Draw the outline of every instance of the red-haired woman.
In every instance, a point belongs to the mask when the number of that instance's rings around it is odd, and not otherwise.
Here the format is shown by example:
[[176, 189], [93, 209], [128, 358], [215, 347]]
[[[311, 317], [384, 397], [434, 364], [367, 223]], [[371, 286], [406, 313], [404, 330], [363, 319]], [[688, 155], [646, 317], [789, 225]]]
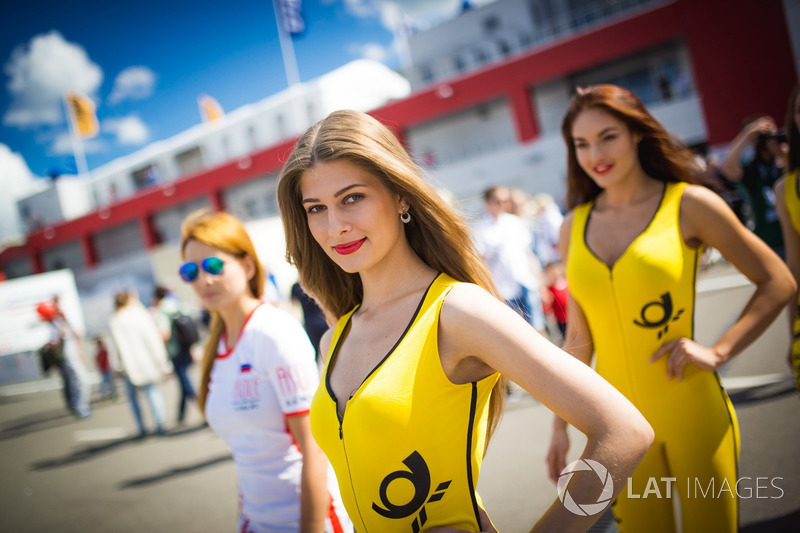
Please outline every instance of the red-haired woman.
[[[631, 400], [653, 426], [657, 438], [613, 508], [621, 532], [675, 531], [679, 522], [685, 531], [737, 531], [738, 512], [735, 491], [718, 496], [721, 486], [733, 487], [737, 480], [738, 430], [734, 411], [715, 371], [758, 337], [786, 305], [795, 286], [790, 273], [777, 255], [741, 223], [722, 199], [704, 187], [692, 185], [693, 157], [687, 148], [669, 136], [633, 93], [614, 85], [600, 85], [576, 90], [561, 127], [568, 152], [567, 200], [570, 210], [561, 229], [561, 250], [566, 262], [571, 296], [568, 305], [569, 321], [564, 349], [588, 365], [596, 352], [596, 370]], [[755, 284], [756, 289], [738, 320], [710, 348], [693, 341], [695, 288], [699, 255], [705, 246], [714, 247]], [[553, 481], [564, 466], [568, 445], [565, 422], [556, 416], [548, 462]], [[664, 479], [674, 479], [670, 494], [680, 496], [681, 517], [674, 517], [672, 498], [628, 498], [627, 494], [640, 496], [658, 482], [665, 493]], [[701, 497], [694, 492], [695, 482], [716, 487], [714, 496]]]
[[[785, 123], [785, 128], [788, 145], [788, 150], [786, 166], [787, 174], [775, 184], [776, 204], [784, 240], [787, 263], [796, 281], [800, 281], [800, 83], [794, 87], [789, 100]], [[796, 386], [800, 391], [800, 300], [796, 297], [790, 303], [791, 326], [790, 330], [792, 342], [790, 359], [795, 378]]]

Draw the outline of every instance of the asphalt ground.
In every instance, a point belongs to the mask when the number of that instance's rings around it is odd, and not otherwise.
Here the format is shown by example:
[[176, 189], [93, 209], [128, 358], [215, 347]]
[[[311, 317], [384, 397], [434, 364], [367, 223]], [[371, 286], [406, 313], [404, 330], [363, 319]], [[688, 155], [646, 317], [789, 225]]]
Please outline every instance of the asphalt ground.
[[[204, 425], [196, 409], [191, 409], [185, 426], [176, 426], [178, 383], [173, 379], [162, 385], [169, 423], [166, 435], [138, 440], [128, 402], [93, 402], [94, 416], [78, 421], [65, 410], [60, 390], [51, 388], [58, 381], [52, 380], [0, 389], [0, 532], [212, 532], [235, 531], [237, 492], [232, 460], [224, 443]], [[788, 377], [785, 356], [788, 343], [782, 317], [763, 337], [721, 372], [736, 407], [742, 438], [739, 476], [753, 492], [740, 500], [741, 532], [800, 532], [800, 397]], [[556, 489], [546, 476], [544, 457], [550, 435], [551, 413], [524, 392], [512, 398], [488, 451], [478, 487], [486, 509], [501, 532], [525, 532], [556, 498]], [[698, 338], [712, 334], [714, 320], [724, 323], [734, 318], [749, 288], [716, 287], [712, 284], [698, 304], [698, 323], [710, 324], [698, 330]], [[584, 438], [573, 430], [571, 460], [578, 457]], [[730, 271], [723, 270], [707, 275], [707, 279], [729, 280]], [[614, 532], [607, 515], [595, 531]], [[149, 410], [143, 405], [144, 415], [149, 422]]]

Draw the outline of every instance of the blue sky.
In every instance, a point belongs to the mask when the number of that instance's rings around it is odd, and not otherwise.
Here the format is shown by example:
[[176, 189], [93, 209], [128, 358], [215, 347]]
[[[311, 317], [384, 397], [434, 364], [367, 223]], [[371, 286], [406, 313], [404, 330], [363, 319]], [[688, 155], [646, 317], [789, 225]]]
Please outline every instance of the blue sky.
[[[151, 142], [182, 131], [201, 120], [195, 98], [204, 93], [214, 96], [226, 111], [271, 95], [287, 87], [271, 0], [239, 0], [229, 3], [209, 0], [175, 1], [61, 2], [57, 1], [14, 2], [0, 37], [0, 58], [4, 66], [4, 86], [0, 94], [0, 141], [22, 156], [33, 174], [42, 176], [52, 169], [67, 171], [75, 168], [64, 134], [67, 130], [61, 106], [55, 114], [54, 97], [61, 88], [71, 87], [88, 93], [96, 103], [102, 130], [100, 137], [86, 143], [88, 165], [91, 169]], [[390, 65], [396, 66], [396, 60], [390, 52], [392, 34], [364, 2], [305, 0], [303, 7], [307, 30], [294, 40], [301, 80], [311, 80], [351, 60], [370, 54], [380, 56]], [[361, 17], [353, 12], [361, 4]], [[13, 92], [9, 84], [22, 84]]]
[[[15, 200], [45, 186], [44, 176], [54, 172], [74, 175], [75, 167], [61, 95], [69, 90], [87, 93], [96, 104], [101, 134], [84, 142], [89, 171], [155, 141], [168, 138], [200, 122], [197, 97], [205, 93], [215, 98], [226, 112], [267, 97], [288, 87], [278, 40], [272, 0], [113, 0], [12, 0], [2, 8], [3, 27], [0, 33], [0, 61], [3, 67], [0, 89], [0, 222], [0, 242], [17, 231]], [[301, 81], [309, 81], [355, 59], [366, 57], [384, 62], [393, 69], [400, 66], [392, 29], [398, 26], [401, 15], [420, 29], [456, 15], [461, 9], [462, 0], [302, 0], [302, 11], [307, 29], [293, 40]], [[495, 0], [474, 0], [475, 6]]]

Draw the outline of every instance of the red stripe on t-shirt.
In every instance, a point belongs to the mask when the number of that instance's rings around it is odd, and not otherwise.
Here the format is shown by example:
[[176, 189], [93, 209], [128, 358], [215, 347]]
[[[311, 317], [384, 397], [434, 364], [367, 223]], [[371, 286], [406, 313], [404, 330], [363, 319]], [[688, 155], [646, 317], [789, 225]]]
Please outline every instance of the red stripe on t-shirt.
[[345, 533], [337, 514], [332, 496], [329, 493], [329, 504], [328, 517], [331, 523], [332, 528], [334, 533]]
[[310, 409], [304, 409], [306, 410], [302, 410], [290, 413], [285, 414], [283, 415], [287, 418], [299, 416], [306, 415], [310, 413]]
[[265, 304], [261, 303], [255, 307], [247, 316], [238, 335], [235, 343], [230, 347], [227, 346], [227, 342], [225, 332], [223, 331], [220, 338], [222, 342], [223, 346], [227, 349], [221, 353], [218, 350], [217, 359], [223, 359], [231, 355], [239, 341], [244, 331], [247, 324], [255, 311], [263, 305]]

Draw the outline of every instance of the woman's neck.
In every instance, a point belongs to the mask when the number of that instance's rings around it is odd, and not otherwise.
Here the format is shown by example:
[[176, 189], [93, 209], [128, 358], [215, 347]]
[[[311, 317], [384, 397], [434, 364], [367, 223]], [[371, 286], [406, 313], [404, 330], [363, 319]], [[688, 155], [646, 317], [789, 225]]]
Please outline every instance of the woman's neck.
[[358, 313], [369, 312], [406, 295], [426, 289], [436, 275], [436, 271], [423, 262], [409, 246], [383, 261], [382, 264], [360, 274], [363, 290], [363, 299]]
[[659, 193], [663, 188], [663, 183], [659, 180], [654, 179], [642, 172], [641, 174], [633, 175], [624, 181], [604, 189], [602, 196], [599, 200], [601, 206], [613, 208], [625, 207], [637, 204], [649, 198], [654, 194]]
[[224, 325], [226, 343], [226, 347], [231, 348], [238, 338], [243, 328], [248, 317], [253, 311], [257, 307], [261, 304], [260, 300], [248, 295], [243, 297], [229, 306], [218, 310]]

